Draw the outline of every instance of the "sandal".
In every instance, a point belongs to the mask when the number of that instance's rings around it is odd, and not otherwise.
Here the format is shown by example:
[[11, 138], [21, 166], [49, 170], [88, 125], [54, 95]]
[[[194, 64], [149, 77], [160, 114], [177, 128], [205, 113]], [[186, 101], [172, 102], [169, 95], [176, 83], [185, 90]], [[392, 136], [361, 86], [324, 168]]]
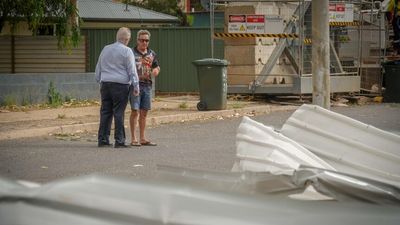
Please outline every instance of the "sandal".
[[137, 142], [131, 142], [131, 144], [129, 145], [139, 147], [142, 145], [140, 143], [136, 141]]
[[139, 143], [144, 146], [157, 146], [157, 144], [149, 141], [147, 141]]

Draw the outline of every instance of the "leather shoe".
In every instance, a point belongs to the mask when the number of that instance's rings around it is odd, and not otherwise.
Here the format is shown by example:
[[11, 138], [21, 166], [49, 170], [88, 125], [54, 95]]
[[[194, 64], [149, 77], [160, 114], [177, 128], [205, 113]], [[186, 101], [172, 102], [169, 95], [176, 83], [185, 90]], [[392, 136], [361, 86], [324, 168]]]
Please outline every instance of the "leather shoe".
[[116, 144], [115, 143], [114, 148], [129, 148], [130, 146], [123, 144]]
[[98, 147], [111, 147], [112, 145], [113, 144], [107, 143], [103, 143], [99, 142], [98, 145]]

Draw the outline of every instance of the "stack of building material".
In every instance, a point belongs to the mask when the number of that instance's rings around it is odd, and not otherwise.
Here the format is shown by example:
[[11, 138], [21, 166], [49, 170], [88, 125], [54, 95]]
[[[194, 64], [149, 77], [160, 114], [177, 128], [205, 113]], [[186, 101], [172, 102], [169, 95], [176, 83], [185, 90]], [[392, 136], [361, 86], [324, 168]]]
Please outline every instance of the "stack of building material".
[[[264, 67], [277, 45], [279, 38], [269, 37], [248, 37], [244, 38], [225, 38], [225, 58], [231, 63], [228, 67], [228, 85], [247, 85], [251, 84], [262, 76], [266, 76], [263, 84], [283, 84], [292, 83], [291, 76], [282, 76], [296, 74], [289, 60], [284, 56], [280, 56], [273, 69], [270, 74], [263, 73]], [[282, 17], [284, 21], [289, 21], [297, 6], [296, 4], [290, 3], [283, 3], [261, 2], [256, 3], [252, 2], [245, 3], [230, 3], [225, 11], [225, 33], [228, 33], [229, 15], [261, 15], [278, 16]], [[265, 33], [268, 33], [268, 27], [266, 27]]]

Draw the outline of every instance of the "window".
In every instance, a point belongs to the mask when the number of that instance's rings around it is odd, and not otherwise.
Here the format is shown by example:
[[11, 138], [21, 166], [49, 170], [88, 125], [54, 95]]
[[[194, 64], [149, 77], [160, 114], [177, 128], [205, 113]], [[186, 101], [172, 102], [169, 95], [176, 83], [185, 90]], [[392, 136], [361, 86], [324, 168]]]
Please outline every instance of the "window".
[[42, 24], [41, 26], [40, 24], [37, 30], [36, 35], [41, 36], [54, 36], [55, 34], [55, 25], [53, 24]]

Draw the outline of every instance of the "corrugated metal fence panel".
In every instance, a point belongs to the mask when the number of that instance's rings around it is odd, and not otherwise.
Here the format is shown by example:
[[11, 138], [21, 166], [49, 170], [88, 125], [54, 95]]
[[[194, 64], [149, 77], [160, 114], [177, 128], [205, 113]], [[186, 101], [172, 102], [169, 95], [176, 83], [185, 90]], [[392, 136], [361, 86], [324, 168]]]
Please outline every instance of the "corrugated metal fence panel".
[[83, 38], [80, 46], [69, 51], [67, 50], [59, 50], [57, 44], [57, 38], [52, 36], [17, 36], [15, 39], [15, 73], [29, 73], [36, 72], [40, 73], [81, 72], [85, 72], [86, 68], [85, 51], [85, 39]]
[[95, 29], [90, 29], [92, 30], [84, 30], [82, 31], [87, 40], [88, 60], [88, 71], [86, 72], [93, 72], [95, 71], [95, 67], [99, 56], [104, 46], [112, 43], [115, 42], [116, 32], [118, 30], [112, 29], [103, 29], [99, 30]]
[[[154, 28], [149, 30], [151, 33], [151, 40], [150, 47], [157, 52], [161, 66], [161, 72], [156, 81], [156, 90], [162, 92], [194, 92], [198, 90], [196, 70], [192, 63], [193, 60], [210, 57], [210, 32], [209, 28]], [[89, 48], [89, 71], [94, 71], [99, 54], [104, 46], [115, 41], [116, 29], [98, 29], [96, 30], [85, 30], [84, 33], [88, 40]], [[223, 41], [215, 41], [215, 58], [223, 58]], [[139, 30], [132, 30], [132, 40], [129, 47], [135, 46], [136, 32]]]
[[0, 36], [0, 73], [10, 73], [12, 72], [11, 63], [11, 36]]
[[[197, 59], [208, 58], [211, 56], [210, 38], [210, 32], [208, 28], [169, 28], [160, 30], [159, 45], [159, 54], [163, 73], [157, 78], [156, 87], [157, 91], [164, 92], [191, 92], [198, 91], [198, 86], [196, 69], [192, 62]], [[215, 51], [215, 58], [223, 58], [223, 42], [216, 42]]]

